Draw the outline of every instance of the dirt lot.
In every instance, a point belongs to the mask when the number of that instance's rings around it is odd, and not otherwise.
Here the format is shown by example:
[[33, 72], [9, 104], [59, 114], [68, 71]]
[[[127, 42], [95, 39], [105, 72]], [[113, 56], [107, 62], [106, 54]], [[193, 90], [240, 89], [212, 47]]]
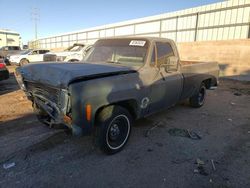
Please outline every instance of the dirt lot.
[[[10, 79], [0, 83], [0, 183], [0, 187], [129, 187], [217, 187], [225, 188], [234, 187], [250, 187], [250, 84], [246, 83], [226, 80], [221, 80], [219, 89], [208, 92], [207, 100], [205, 106], [199, 109], [193, 109], [184, 103], [165, 111], [136, 122], [128, 144], [122, 152], [112, 156], [106, 156], [92, 145], [93, 140], [91, 136], [85, 137], [73, 137], [64, 129], [60, 128], [52, 129], [39, 123], [32, 112], [31, 103], [27, 101], [22, 91], [19, 90], [12, 74]], [[178, 129], [187, 129], [196, 133], [201, 136], [200, 140], [192, 139]], [[12, 168], [5, 169], [6, 164], [16, 163]], [[10, 67], [11, 73], [14, 68]], [[214, 169], [211, 161], [213, 159]], [[168, 130], [176, 130], [171, 132]]]

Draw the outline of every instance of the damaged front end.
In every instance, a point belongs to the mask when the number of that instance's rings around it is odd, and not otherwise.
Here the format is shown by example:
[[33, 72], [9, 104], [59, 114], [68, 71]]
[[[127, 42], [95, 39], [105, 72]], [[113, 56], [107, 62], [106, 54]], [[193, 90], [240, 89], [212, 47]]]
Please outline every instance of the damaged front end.
[[42, 84], [33, 82], [23, 79], [23, 78], [20, 72], [16, 71], [16, 74], [15, 74], [17, 81], [21, 88], [25, 93], [29, 100], [31, 100], [33, 104], [33, 108], [37, 116], [37, 117], [41, 122], [50, 126], [52, 126], [55, 124], [64, 124], [69, 127], [72, 127], [71, 110], [70, 96], [67, 89], [61, 89]]

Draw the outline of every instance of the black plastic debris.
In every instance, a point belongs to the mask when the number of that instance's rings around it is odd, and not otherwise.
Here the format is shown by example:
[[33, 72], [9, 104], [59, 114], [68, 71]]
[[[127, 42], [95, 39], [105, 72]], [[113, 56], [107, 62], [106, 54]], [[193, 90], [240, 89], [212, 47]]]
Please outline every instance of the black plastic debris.
[[196, 161], [197, 167], [198, 168], [194, 169], [194, 173], [195, 173], [206, 176], [209, 175], [206, 170], [204, 166], [205, 164], [205, 162], [198, 158]]
[[188, 130], [189, 129], [183, 129], [175, 128], [171, 128], [173, 129], [169, 129], [168, 132], [171, 136], [177, 136], [190, 138], [196, 140], [200, 140], [201, 138], [201, 136], [196, 133], [196, 132]]
[[241, 96], [242, 94], [238, 92], [235, 92], [234, 95], [237, 96]]

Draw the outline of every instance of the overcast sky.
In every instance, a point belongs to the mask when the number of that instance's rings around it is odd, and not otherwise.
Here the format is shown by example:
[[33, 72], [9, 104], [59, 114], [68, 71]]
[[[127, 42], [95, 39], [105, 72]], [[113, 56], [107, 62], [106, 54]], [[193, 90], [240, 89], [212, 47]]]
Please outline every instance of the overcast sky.
[[142, 0], [87, 0], [23, 0], [25, 1], [17, 0], [0, 0], [0, 28], [13, 30], [19, 32], [21, 35], [23, 42], [34, 39], [34, 23], [32, 20], [32, 12], [34, 12], [34, 8], [36, 8], [39, 15], [38, 28], [38, 38], [59, 34], [101, 25], [107, 24], [154, 15], [204, 5], [221, 1], [216, 0]]

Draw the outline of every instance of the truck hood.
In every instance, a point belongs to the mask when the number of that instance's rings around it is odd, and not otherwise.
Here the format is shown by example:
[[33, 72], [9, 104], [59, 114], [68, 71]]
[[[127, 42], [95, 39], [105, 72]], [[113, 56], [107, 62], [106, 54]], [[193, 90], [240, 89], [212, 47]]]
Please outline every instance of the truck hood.
[[62, 63], [54, 62], [52, 63], [36, 63], [32, 64], [32, 63], [26, 65], [22, 67], [17, 68], [16, 71], [21, 74], [24, 80], [38, 83], [48, 85], [59, 88], [67, 88], [70, 83], [75, 82], [81, 80], [86, 80], [104, 77], [116, 75], [121, 74], [125, 74], [137, 72], [135, 68], [122, 66], [113, 64], [101, 63], [72, 63]]

